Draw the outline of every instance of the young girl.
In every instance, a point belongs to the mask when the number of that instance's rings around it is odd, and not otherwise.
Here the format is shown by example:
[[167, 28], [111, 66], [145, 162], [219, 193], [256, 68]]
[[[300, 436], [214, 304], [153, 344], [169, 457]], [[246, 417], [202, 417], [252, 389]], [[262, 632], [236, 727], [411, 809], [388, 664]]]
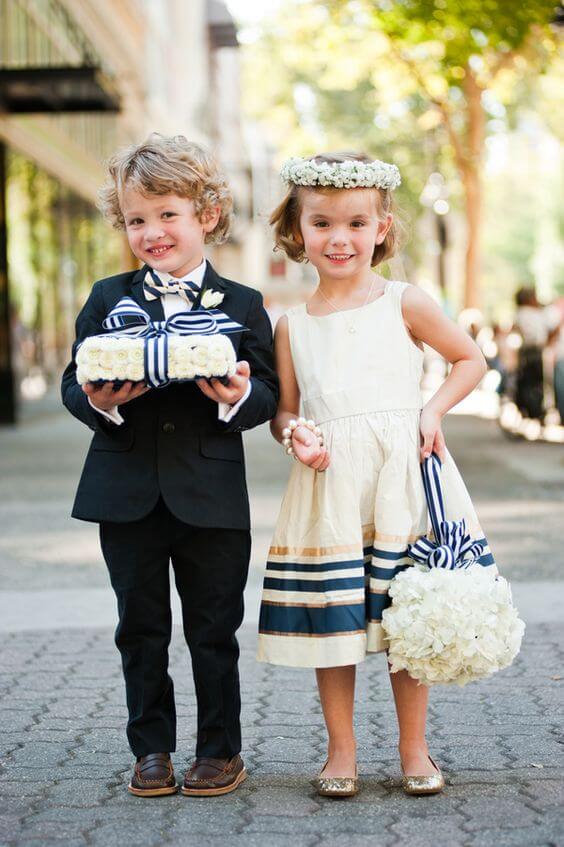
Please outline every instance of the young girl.
[[[271, 218], [277, 246], [295, 261], [309, 260], [319, 273], [319, 286], [308, 303], [292, 308], [276, 325], [275, 350], [281, 390], [278, 412], [271, 424], [272, 433], [296, 459], [281, 510], [267, 564], [260, 621], [258, 660], [292, 666], [315, 667], [323, 712], [328, 732], [328, 758], [316, 782], [319, 794], [343, 797], [357, 792], [356, 748], [353, 727], [355, 667], [368, 653], [387, 650], [381, 625], [382, 611], [389, 605], [388, 588], [395, 574], [413, 564], [406, 547], [427, 532], [427, 510], [419, 463], [434, 450], [443, 461], [442, 476], [448, 520], [463, 517], [473, 538], [484, 540], [483, 565], [494, 564], [463, 482], [445, 446], [440, 424], [445, 413], [473, 390], [486, 371], [485, 360], [475, 343], [445, 315], [433, 300], [413, 285], [384, 279], [372, 269], [393, 255], [398, 236], [392, 213], [391, 192], [401, 181], [396, 166], [344, 152], [290, 160], [281, 172], [290, 190]], [[436, 793], [445, 785], [442, 774], [429, 755], [425, 735], [428, 690], [403, 671], [390, 675], [399, 724], [399, 747], [404, 789], [409, 793]], [[452, 363], [451, 373], [433, 397], [423, 407], [420, 391], [424, 341]], [[302, 403], [304, 416], [296, 422]]]

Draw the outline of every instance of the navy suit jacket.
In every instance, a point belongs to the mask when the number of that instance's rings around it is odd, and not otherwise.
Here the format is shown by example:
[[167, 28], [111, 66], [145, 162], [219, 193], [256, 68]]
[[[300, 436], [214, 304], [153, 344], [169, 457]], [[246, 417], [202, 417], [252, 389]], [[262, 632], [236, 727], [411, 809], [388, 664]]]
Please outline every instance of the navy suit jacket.
[[74, 359], [77, 345], [87, 337], [104, 332], [101, 322], [122, 297], [130, 296], [143, 307], [153, 320], [164, 320], [164, 310], [160, 299], [146, 301], [143, 292], [143, 280], [148, 267], [110, 277], [96, 282], [76, 322], [76, 336], [71, 359], [62, 377], [62, 400], [68, 410], [94, 432], [78, 487], [72, 513], [73, 517], [89, 521], [131, 522], [142, 518], [152, 510], [161, 495], [174, 516], [193, 526], [249, 529], [249, 510], [241, 432], [271, 419], [277, 410], [278, 384], [273, 362], [271, 326], [258, 291], [219, 276], [208, 262], [202, 288], [224, 293], [221, 310], [249, 329], [230, 336], [240, 360], [245, 359], [250, 364], [252, 389], [249, 397], [229, 423], [219, 422], [217, 404], [206, 397], [194, 382], [175, 383], [153, 390], [119, 407], [125, 422], [119, 426], [109, 422], [92, 408], [76, 379]]

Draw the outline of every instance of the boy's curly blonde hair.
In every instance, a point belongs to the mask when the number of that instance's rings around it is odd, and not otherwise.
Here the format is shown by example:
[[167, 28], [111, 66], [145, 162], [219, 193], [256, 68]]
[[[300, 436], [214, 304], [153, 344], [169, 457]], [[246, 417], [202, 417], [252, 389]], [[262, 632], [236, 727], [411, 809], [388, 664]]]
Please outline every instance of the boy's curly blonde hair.
[[131, 188], [145, 195], [160, 195], [173, 194], [193, 201], [198, 218], [202, 221], [206, 213], [217, 207], [221, 209], [219, 222], [212, 232], [206, 234], [205, 243], [222, 244], [228, 237], [232, 219], [233, 200], [225, 177], [221, 172], [215, 159], [206, 149], [197, 144], [190, 142], [182, 135], [167, 137], [153, 132], [143, 144], [130, 146], [115, 153], [107, 163], [109, 178], [98, 193], [98, 206], [104, 217], [117, 229], [125, 230], [125, 223], [120, 204], [120, 200], [125, 187]]
[[[274, 229], [275, 250], [281, 250], [291, 259], [297, 262], [307, 261], [299, 223], [301, 211], [301, 200], [304, 192], [313, 191], [328, 194], [345, 190], [372, 190], [378, 193], [378, 214], [384, 221], [387, 214], [395, 212], [390, 189], [381, 188], [367, 189], [347, 189], [328, 186], [303, 186], [291, 184], [284, 198], [271, 214], [269, 221]], [[403, 236], [403, 226], [394, 213], [394, 220], [383, 242], [375, 245], [371, 261], [372, 268], [392, 257], [397, 251]], [[329, 152], [310, 157], [317, 164], [329, 163], [328, 164], [340, 163], [348, 160], [368, 163], [374, 160], [364, 154], [345, 152]]]

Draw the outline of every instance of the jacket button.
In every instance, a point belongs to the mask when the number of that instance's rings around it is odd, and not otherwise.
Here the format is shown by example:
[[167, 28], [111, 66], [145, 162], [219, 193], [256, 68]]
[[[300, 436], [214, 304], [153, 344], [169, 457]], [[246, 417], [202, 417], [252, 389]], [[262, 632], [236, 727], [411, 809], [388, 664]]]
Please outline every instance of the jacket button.
[[175, 427], [174, 423], [170, 422], [165, 422], [162, 426], [162, 428], [163, 432], [169, 434], [174, 432], [175, 431]]

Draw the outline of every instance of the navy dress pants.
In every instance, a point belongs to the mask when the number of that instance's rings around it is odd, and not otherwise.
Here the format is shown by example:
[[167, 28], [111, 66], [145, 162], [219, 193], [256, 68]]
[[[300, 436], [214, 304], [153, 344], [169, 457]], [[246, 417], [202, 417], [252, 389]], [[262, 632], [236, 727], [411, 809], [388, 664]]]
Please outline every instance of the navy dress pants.
[[240, 695], [238, 668], [239, 649], [235, 634], [243, 619], [243, 591], [246, 583], [250, 554], [250, 533], [245, 530], [194, 527], [176, 519], [161, 498], [153, 511], [141, 520], [124, 523], [104, 522], [100, 524], [101, 545], [117, 600], [119, 620], [114, 639], [121, 655], [129, 717], [127, 735], [132, 752], [137, 757], [153, 752], [173, 752], [176, 748], [176, 716], [173, 683], [168, 671], [168, 654], [172, 625], [169, 575], [171, 562], [182, 607], [184, 635], [191, 654], [198, 712], [196, 756], [231, 758], [241, 751]]

